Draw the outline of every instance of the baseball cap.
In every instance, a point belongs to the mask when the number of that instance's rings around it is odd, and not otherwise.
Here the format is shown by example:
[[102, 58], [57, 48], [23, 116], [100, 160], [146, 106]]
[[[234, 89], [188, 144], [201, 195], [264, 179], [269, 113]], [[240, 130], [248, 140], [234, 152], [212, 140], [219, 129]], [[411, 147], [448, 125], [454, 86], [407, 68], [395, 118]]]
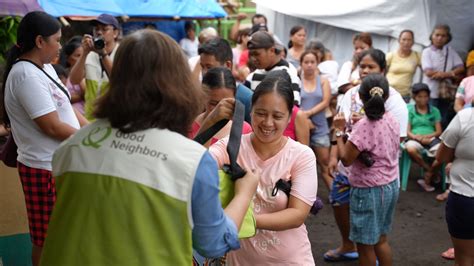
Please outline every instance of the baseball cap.
[[417, 83], [412, 86], [412, 94], [416, 94], [420, 92], [420, 91], [424, 91], [428, 92], [429, 95], [430, 91], [430, 90], [427, 84], [423, 83]]
[[91, 22], [93, 26], [94, 25], [97, 25], [98, 23], [106, 25], [111, 25], [116, 29], [120, 29], [120, 25], [118, 21], [114, 16], [107, 14], [101, 14], [95, 19]]
[[258, 49], [262, 48], [267, 49], [275, 46], [275, 41], [272, 35], [271, 36], [268, 32], [262, 31], [257, 31], [251, 35], [247, 44], [248, 49]]

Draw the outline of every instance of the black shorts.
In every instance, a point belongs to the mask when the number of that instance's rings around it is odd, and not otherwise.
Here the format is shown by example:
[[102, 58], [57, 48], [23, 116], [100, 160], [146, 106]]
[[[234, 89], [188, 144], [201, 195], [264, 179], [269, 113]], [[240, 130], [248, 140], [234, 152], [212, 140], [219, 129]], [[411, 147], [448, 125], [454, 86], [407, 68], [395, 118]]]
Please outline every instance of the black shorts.
[[451, 191], [449, 194], [448, 199], [446, 205], [446, 220], [448, 225], [448, 229], [451, 236], [455, 238], [467, 240], [474, 240], [474, 197], [467, 197], [456, 193]]

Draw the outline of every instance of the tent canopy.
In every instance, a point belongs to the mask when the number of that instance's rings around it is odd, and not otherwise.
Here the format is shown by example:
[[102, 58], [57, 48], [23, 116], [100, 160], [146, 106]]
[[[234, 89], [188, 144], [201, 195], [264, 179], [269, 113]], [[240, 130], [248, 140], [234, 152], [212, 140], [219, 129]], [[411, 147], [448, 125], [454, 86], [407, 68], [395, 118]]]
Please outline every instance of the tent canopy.
[[93, 16], [97, 16], [103, 13], [107, 13], [111, 15], [118, 16], [126, 15], [130, 17], [170, 18], [221, 18], [227, 15], [220, 5], [214, 0], [121, 0], [103, 0], [99, 1], [95, 0], [38, 0], [41, 7], [48, 13], [56, 17], [65, 16], [73, 17], [84, 16], [88, 17]]
[[316, 37], [322, 40], [335, 56], [339, 63], [352, 58], [352, 35], [357, 32], [370, 32], [373, 36], [373, 46], [386, 52], [396, 48], [398, 35], [404, 29], [410, 29], [414, 31], [415, 37], [415, 49], [420, 51], [422, 47], [430, 45], [429, 37], [433, 28], [436, 24], [443, 23], [450, 25], [453, 37], [451, 44], [461, 55], [465, 55], [474, 46], [474, 17], [471, 12], [474, 8], [474, 1], [470, 0], [447, 1], [439, 0], [400, 0], [396, 1], [388, 0], [355, 1], [335, 0], [330, 1], [316, 0], [311, 1], [301, 0], [284, 1], [262, 0], [253, 0], [257, 5], [257, 12], [267, 15], [269, 22], [269, 28], [284, 41], [288, 41], [291, 27], [298, 25], [304, 25], [307, 30], [308, 39]]

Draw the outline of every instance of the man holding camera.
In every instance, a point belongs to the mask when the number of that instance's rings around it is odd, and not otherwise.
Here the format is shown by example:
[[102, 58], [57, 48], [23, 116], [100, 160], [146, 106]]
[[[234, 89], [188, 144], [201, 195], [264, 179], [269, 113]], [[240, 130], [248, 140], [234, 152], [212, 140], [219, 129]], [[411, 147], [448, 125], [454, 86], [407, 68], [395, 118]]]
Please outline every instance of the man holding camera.
[[118, 39], [120, 31], [120, 25], [116, 18], [107, 14], [102, 14], [92, 21], [93, 29], [93, 35], [85, 34], [82, 40], [83, 54], [77, 62], [72, 68], [70, 74], [70, 80], [72, 84], [79, 84], [82, 79], [86, 78], [85, 103], [85, 117], [89, 120], [93, 120], [93, 110], [95, 100], [105, 93], [109, 82], [108, 78], [111, 72], [113, 59], [118, 46]]

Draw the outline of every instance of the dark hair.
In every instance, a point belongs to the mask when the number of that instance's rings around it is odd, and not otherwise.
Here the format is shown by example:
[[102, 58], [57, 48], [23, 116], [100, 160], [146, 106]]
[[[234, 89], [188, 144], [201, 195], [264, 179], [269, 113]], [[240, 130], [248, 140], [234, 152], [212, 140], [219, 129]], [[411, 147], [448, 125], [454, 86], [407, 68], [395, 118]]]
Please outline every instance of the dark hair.
[[254, 24], [250, 30], [249, 35], [250, 36], [259, 31], [263, 31], [267, 32], [269, 31], [267, 25], [265, 24]]
[[81, 43], [82, 37], [80, 36], [74, 36], [62, 47], [60, 55], [59, 62], [63, 67], [68, 68], [73, 67], [68, 63], [68, 59], [80, 46], [81, 48]]
[[362, 33], [355, 34], [353, 38], [353, 43], [357, 42], [355, 41], [360, 41], [366, 44], [370, 47], [372, 47], [372, 41], [371, 34], [367, 32], [360, 32]]
[[386, 69], [386, 57], [384, 52], [378, 49], [374, 49], [372, 48], [367, 50], [366, 50], [361, 53], [358, 64], [360, 63], [365, 56], [370, 56], [377, 64], [380, 68], [382, 73], [386, 74], [385, 73]]
[[124, 38], [117, 51], [114, 61], [114, 66], [110, 79], [110, 87], [106, 94], [97, 101], [95, 117], [108, 119], [113, 127], [125, 133], [154, 128], [168, 129], [186, 135], [193, 120], [203, 109], [204, 92], [193, 79], [185, 57], [179, 45], [167, 35], [155, 30], [139, 30]]
[[284, 59], [286, 59], [288, 54], [288, 49], [285, 47], [281, 45], [275, 45], [275, 53], [277, 53], [281, 55], [283, 52], [284, 54]]
[[257, 14], [253, 15], [251, 19], [252, 25], [255, 24], [254, 21], [255, 19], [259, 18], [263, 18], [265, 22], [266, 25], [267, 23], [267, 19], [265, 15], [259, 13], [255, 13]]
[[400, 41], [400, 39], [404, 32], [405, 33], [410, 33], [412, 37], [413, 41], [415, 40], [414, 33], [413, 31], [408, 29], [405, 29], [401, 31], [398, 38]]
[[15, 61], [24, 54], [33, 50], [36, 46], [36, 38], [39, 36], [46, 38], [58, 32], [61, 28], [60, 24], [53, 16], [41, 11], [33, 11], [25, 15], [22, 19], [17, 30], [17, 43], [8, 50], [6, 54], [6, 59], [1, 96], [0, 104], [2, 111], [2, 117], [0, 117], [0, 122], [4, 122], [6, 126], [9, 126], [9, 119], [5, 109], [4, 102], [5, 90], [7, 78]]
[[52, 65], [55, 71], [59, 78], [61, 78], [61, 76], [65, 77], [66, 79], [68, 76], [67, 70], [61, 65], [59, 64], [54, 64]]
[[184, 25], [184, 28], [186, 33], [190, 30], [196, 31], [195, 30], [195, 25], [193, 21], [186, 21]]
[[212, 90], [215, 89], [225, 88], [233, 90], [234, 95], [235, 95], [236, 89], [236, 82], [231, 71], [228, 68], [224, 67], [216, 67], [208, 70], [202, 79], [202, 84], [206, 86], [207, 88]]
[[218, 37], [212, 39], [207, 41], [201, 45], [200, 45], [198, 49], [198, 53], [199, 55], [203, 53], [209, 55], [213, 55], [219, 63], [223, 64], [227, 61], [231, 61], [233, 60], [233, 56], [232, 49], [228, 41], [222, 38]]
[[414, 96], [418, 94], [422, 91], [424, 91], [428, 93], [429, 96], [430, 92], [430, 89], [428, 85], [420, 82], [412, 85], [412, 96]]
[[294, 101], [294, 96], [293, 91], [291, 87], [291, 79], [288, 73], [284, 70], [276, 70], [268, 73], [261, 83], [257, 86], [253, 94], [252, 99], [252, 105], [253, 107], [261, 95], [262, 96], [268, 93], [275, 92], [285, 99], [288, 109], [290, 116], [292, 112]]
[[[385, 112], [385, 101], [389, 96], [389, 85], [387, 79], [383, 75], [379, 74], [370, 74], [363, 79], [359, 89], [359, 95], [364, 105], [365, 114], [369, 120], [378, 120], [382, 118]], [[377, 87], [383, 91], [382, 95], [374, 93], [373, 89]]]
[[312, 50], [306, 50], [301, 54], [300, 61], [302, 65], [303, 61], [303, 60], [305, 56], [309, 54], [313, 54], [315, 56], [317, 64], [319, 64], [319, 59], [317, 54], [316, 51]]
[[306, 47], [306, 50], [310, 50], [316, 53], [320, 52], [322, 56], [320, 57], [322, 58], [318, 58], [318, 61], [324, 61], [324, 58], [327, 50], [322, 42], [316, 39], [312, 39], [308, 44]]
[[290, 30], [290, 39], [288, 43], [288, 49], [292, 48], [293, 46], [293, 42], [291, 41], [291, 37], [301, 30], [302, 30], [306, 29], [301, 25], [297, 25], [293, 27]]
[[245, 29], [240, 29], [238, 32], [237, 38], [237, 42], [238, 44], [242, 44], [243, 39], [242, 41], [243, 36], [249, 36], [250, 34], [251, 28], [243, 28]]
[[446, 24], [437, 24], [433, 29], [433, 30], [430, 35], [429, 39], [432, 44], [432, 35], [434, 34], [435, 30], [439, 29], [444, 30], [447, 32], [448, 39], [446, 43], [447, 44], [452, 40], [452, 36], [450, 28], [450, 26]]

